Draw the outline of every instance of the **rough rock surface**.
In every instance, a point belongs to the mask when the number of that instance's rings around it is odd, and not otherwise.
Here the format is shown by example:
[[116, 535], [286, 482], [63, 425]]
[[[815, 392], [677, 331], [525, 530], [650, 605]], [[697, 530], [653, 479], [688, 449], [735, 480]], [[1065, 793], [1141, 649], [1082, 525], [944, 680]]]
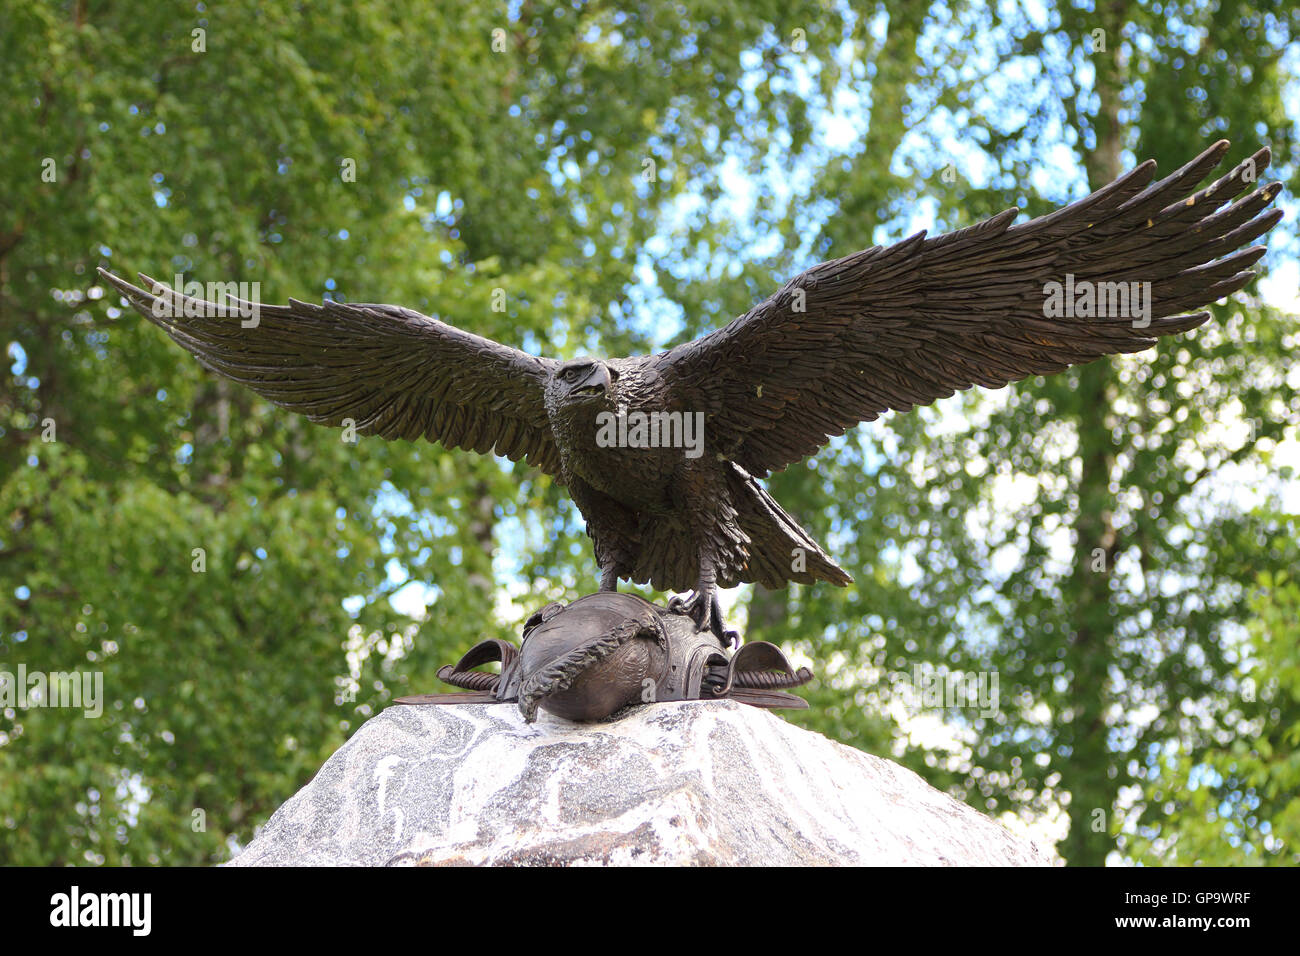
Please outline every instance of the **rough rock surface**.
[[534, 725], [524, 723], [515, 705], [393, 706], [369, 721], [327, 761], [312, 781], [280, 808], [232, 865], [506, 864], [965, 865], [1052, 865], [1051, 854], [928, 785], [913, 772], [789, 724], [770, 712], [729, 701], [690, 701], [637, 707], [606, 723], [577, 724], [543, 713]]

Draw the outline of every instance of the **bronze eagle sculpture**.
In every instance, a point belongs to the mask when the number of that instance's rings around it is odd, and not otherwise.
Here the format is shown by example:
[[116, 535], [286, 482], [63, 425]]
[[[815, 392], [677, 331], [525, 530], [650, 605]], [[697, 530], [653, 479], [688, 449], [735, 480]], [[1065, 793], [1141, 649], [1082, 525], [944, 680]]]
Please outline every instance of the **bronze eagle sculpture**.
[[691, 595], [669, 602], [704, 630], [725, 634], [716, 590], [751, 581], [775, 589], [789, 582], [848, 584], [852, 579], [760, 485], [761, 479], [817, 452], [829, 438], [891, 410], [903, 413], [977, 384], [991, 389], [1114, 354], [1147, 350], [1162, 336], [1189, 331], [1210, 317], [1194, 310], [1242, 288], [1265, 249], [1247, 246], [1281, 219], [1281, 210], [1267, 211], [1281, 184], [1252, 189], [1271, 157], [1265, 148], [1201, 191], [1193, 191], [1223, 159], [1230, 144], [1220, 140], [1184, 167], [1156, 182], [1151, 160], [1081, 200], [1019, 225], [1015, 207], [967, 228], [929, 239], [925, 233], [811, 267], [726, 327], [658, 354], [621, 358], [556, 360], [525, 353], [397, 305], [331, 302], [263, 306], [227, 295], [225, 304], [197, 300], [141, 274], [142, 288], [99, 270], [128, 302], [210, 369], [315, 422], [391, 439], [430, 441], [530, 463], [567, 487], [593, 541], [602, 591], [615, 591], [620, 579]]

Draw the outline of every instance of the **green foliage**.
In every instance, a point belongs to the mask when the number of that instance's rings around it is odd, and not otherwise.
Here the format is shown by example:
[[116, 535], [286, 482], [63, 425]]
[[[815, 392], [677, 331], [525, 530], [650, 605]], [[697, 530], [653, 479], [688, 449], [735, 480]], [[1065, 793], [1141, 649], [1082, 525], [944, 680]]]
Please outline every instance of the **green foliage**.
[[1138, 859], [1154, 862], [1198, 863], [1205, 865], [1300, 865], [1300, 662], [1295, 651], [1300, 644], [1300, 585], [1293, 570], [1300, 565], [1300, 525], [1294, 516], [1276, 516], [1280, 522], [1271, 542], [1292, 570], [1260, 573], [1248, 602], [1252, 616], [1247, 625], [1247, 637], [1228, 679], [1231, 692], [1223, 699], [1222, 728], [1203, 750], [1185, 746], [1164, 759], [1159, 784], [1151, 789], [1151, 820], [1139, 819], [1132, 852]]

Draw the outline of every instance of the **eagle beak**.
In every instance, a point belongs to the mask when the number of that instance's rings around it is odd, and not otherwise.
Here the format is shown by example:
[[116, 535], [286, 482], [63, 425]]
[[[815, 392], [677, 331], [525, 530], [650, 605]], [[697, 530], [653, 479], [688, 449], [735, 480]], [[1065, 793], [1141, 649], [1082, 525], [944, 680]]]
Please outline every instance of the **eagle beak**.
[[574, 390], [575, 394], [590, 395], [607, 395], [611, 381], [611, 376], [609, 371], [604, 365], [596, 364], [590, 374], [577, 385]]

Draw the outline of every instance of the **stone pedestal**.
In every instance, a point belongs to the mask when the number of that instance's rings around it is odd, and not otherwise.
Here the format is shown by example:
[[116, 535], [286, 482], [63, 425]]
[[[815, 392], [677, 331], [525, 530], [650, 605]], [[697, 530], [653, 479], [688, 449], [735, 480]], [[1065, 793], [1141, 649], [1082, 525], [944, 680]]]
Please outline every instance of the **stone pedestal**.
[[394, 706], [367, 722], [271, 820], [231, 865], [1052, 865], [1050, 853], [931, 787], [912, 771], [796, 727], [770, 712], [729, 701], [690, 701], [642, 706], [606, 723], [577, 725], [544, 713], [527, 725], [514, 705]]

